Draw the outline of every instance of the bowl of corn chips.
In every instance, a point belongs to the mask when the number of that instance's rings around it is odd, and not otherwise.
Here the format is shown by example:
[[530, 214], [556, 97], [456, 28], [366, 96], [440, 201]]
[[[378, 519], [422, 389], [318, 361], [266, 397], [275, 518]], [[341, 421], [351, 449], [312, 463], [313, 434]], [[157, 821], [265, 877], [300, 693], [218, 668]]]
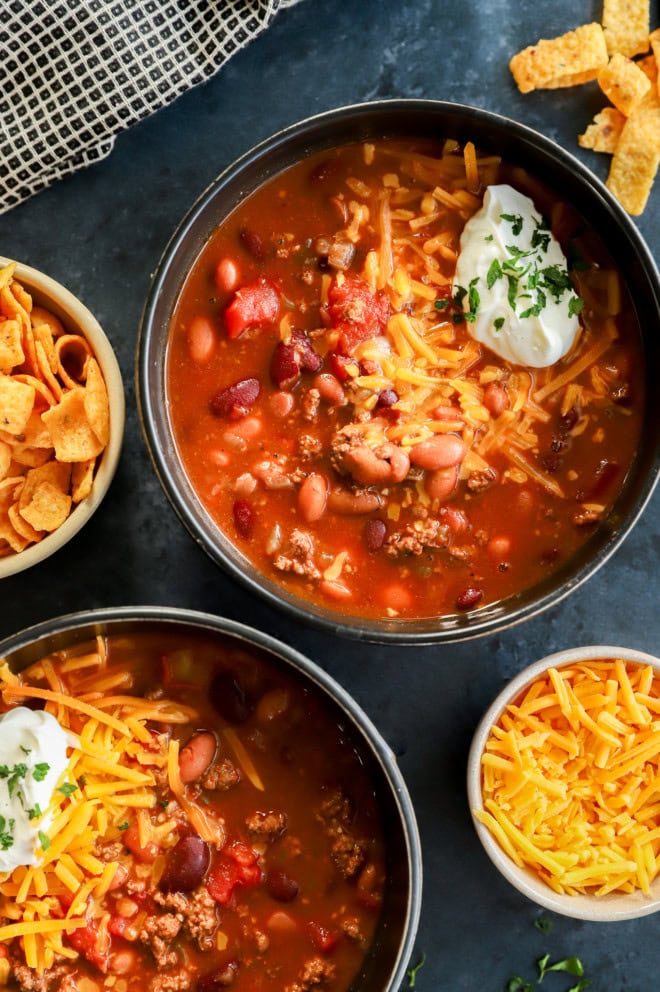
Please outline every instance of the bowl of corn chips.
[[660, 874], [655, 807], [658, 755], [654, 729], [660, 700], [660, 659], [637, 649], [595, 645], [562, 650], [530, 665], [505, 686], [486, 711], [474, 735], [468, 761], [468, 798], [476, 832], [491, 862], [520, 893], [546, 909], [572, 918], [597, 922], [612, 922], [644, 916], [660, 910]]
[[108, 489], [118, 463], [124, 433], [125, 405], [122, 377], [113, 349], [95, 317], [69, 290], [45, 274], [23, 264], [0, 258], [0, 578], [11, 576], [49, 557], [74, 536], [97, 509]]

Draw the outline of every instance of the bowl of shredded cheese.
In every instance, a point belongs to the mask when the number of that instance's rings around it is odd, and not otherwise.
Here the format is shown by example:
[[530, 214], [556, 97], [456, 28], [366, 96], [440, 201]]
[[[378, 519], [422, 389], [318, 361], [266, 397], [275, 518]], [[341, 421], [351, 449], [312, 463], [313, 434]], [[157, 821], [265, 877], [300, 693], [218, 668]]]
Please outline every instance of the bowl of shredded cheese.
[[641, 917], [660, 909], [660, 831], [657, 826], [660, 753], [660, 660], [639, 650], [609, 646], [585, 646], [555, 653], [525, 669], [505, 687], [486, 711], [474, 735], [468, 762], [468, 798], [476, 832], [489, 858], [507, 880], [525, 896], [551, 911], [578, 919], [607, 922]]

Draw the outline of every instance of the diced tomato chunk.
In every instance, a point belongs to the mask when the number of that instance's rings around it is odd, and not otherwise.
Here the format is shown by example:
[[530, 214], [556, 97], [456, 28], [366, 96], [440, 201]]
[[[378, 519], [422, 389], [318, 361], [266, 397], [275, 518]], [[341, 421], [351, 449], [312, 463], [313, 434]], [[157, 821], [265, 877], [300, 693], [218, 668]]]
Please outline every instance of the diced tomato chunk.
[[84, 927], [66, 932], [66, 936], [69, 944], [102, 972], [106, 973], [108, 964], [109, 942], [108, 938], [102, 936], [94, 923], [90, 922]]
[[240, 841], [235, 841], [227, 845], [208, 873], [206, 880], [206, 886], [209, 893], [214, 900], [222, 905], [229, 902], [236, 888], [250, 888], [258, 884], [262, 878], [262, 873], [258, 861], [258, 855], [252, 848]]
[[318, 922], [311, 921], [308, 925], [308, 929], [313, 943], [317, 950], [325, 954], [330, 953], [335, 947], [339, 940], [339, 933], [326, 927]]
[[354, 276], [345, 275], [340, 279], [335, 279], [328, 290], [329, 314], [333, 327], [339, 330], [338, 346], [340, 353], [349, 354], [362, 341], [384, 332], [390, 313], [390, 305], [384, 293], [374, 294], [364, 281]]
[[142, 847], [139, 840], [139, 831], [137, 823], [133, 823], [122, 833], [122, 840], [124, 844], [135, 856], [140, 861], [146, 863], [153, 863], [160, 850], [159, 846], [153, 842], [148, 842], [146, 846]]
[[108, 922], [108, 932], [114, 936], [124, 937], [126, 931], [131, 924], [131, 919], [117, 915], [113, 915]]
[[280, 306], [277, 289], [263, 277], [252, 283], [245, 285], [237, 290], [231, 302], [224, 312], [224, 320], [229, 338], [233, 339], [238, 337], [250, 327], [275, 321], [278, 317]]

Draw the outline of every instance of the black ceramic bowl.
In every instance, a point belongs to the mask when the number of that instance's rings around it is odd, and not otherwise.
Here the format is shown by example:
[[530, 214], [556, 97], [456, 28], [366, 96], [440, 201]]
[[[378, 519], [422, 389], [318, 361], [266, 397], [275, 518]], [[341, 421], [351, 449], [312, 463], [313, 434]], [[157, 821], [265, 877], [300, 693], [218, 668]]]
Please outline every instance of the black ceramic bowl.
[[[573, 156], [548, 139], [525, 126], [483, 110], [436, 101], [396, 100], [345, 107], [305, 120], [267, 139], [230, 166], [203, 194], [182, 221], [166, 249], [154, 277], [142, 318], [137, 357], [138, 399], [143, 429], [155, 469], [171, 504], [193, 537], [216, 562], [255, 592], [298, 618], [344, 635], [376, 641], [402, 643], [450, 642], [486, 634], [525, 620], [558, 603], [598, 570], [627, 536], [648, 501], [660, 471], [660, 392], [653, 381], [660, 356], [660, 281], [655, 263], [632, 221], [599, 180]], [[274, 175], [308, 155], [343, 143], [386, 137], [434, 138], [439, 136], [474, 142], [481, 151], [494, 153], [522, 167], [574, 204], [608, 247], [626, 282], [642, 327], [646, 383], [645, 422], [639, 450], [616, 504], [577, 555], [541, 582], [513, 596], [468, 613], [417, 620], [366, 620], [343, 614], [340, 609], [324, 609], [289, 592], [257, 570], [211, 520], [192, 489], [172, 439], [165, 384], [168, 336], [171, 316], [184, 281], [210, 235], [241, 200]]]
[[291, 648], [267, 635], [232, 621], [188, 610], [159, 607], [122, 607], [67, 615], [32, 627], [0, 642], [0, 658], [7, 661], [12, 670], [18, 671], [47, 654], [82, 644], [98, 636], [112, 635], [120, 638], [138, 634], [208, 635], [265, 654], [269, 662], [301, 680], [311, 694], [320, 694], [356, 750], [371, 777], [385, 827], [387, 846], [387, 877], [383, 903], [375, 935], [362, 968], [350, 987], [352, 992], [398, 992], [412, 951], [418, 925], [421, 904], [422, 876], [421, 848], [413, 806], [392, 751], [367, 716], [343, 688], [315, 664]]

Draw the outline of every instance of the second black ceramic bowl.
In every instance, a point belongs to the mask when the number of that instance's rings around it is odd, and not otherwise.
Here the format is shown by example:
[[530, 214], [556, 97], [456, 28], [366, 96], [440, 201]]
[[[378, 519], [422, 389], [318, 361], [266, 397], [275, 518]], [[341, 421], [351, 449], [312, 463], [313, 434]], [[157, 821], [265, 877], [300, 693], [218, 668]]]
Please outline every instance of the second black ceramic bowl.
[[[579, 586], [606, 562], [634, 525], [649, 498], [660, 471], [658, 428], [660, 421], [660, 393], [652, 382], [660, 357], [660, 282], [654, 261], [633, 223], [609, 192], [577, 159], [543, 136], [518, 123], [476, 108], [440, 102], [394, 100], [341, 108], [301, 122], [269, 138], [231, 165], [202, 195], [182, 221], [166, 249], [154, 277], [142, 318], [138, 349], [138, 397], [142, 423], [153, 464], [171, 504], [195, 540], [219, 564], [251, 590], [301, 620], [347, 636], [382, 642], [425, 643], [456, 641], [496, 631], [526, 619], [555, 604]], [[340, 608], [320, 607], [292, 593], [258, 570], [214, 523], [194, 493], [173, 440], [166, 389], [166, 366], [170, 322], [182, 285], [206, 242], [223, 219], [248, 195], [270, 178], [308, 155], [345, 143], [386, 137], [423, 139], [440, 137], [474, 142], [481, 151], [497, 154], [549, 185], [575, 206], [608, 247], [627, 284], [642, 326], [647, 404], [639, 450], [620, 494], [608, 515], [575, 557], [537, 584], [503, 600], [467, 612], [416, 620], [362, 618], [343, 614]]]
[[16, 672], [52, 653], [81, 646], [97, 637], [107, 637], [126, 644], [136, 636], [149, 638], [151, 645], [172, 636], [179, 642], [193, 644], [200, 637], [217, 643], [218, 658], [233, 650], [264, 657], [269, 667], [300, 683], [306, 693], [321, 700], [325, 709], [340, 728], [345, 747], [353, 749], [369, 777], [385, 831], [386, 851], [386, 878], [383, 900], [375, 933], [360, 971], [351, 984], [351, 992], [399, 992], [414, 944], [421, 906], [422, 876], [421, 846], [412, 802], [392, 751], [364, 712], [343, 688], [314, 663], [274, 638], [235, 622], [189, 610], [159, 607], [121, 607], [68, 615], [45, 622], [9, 637], [0, 643], [0, 657]]

